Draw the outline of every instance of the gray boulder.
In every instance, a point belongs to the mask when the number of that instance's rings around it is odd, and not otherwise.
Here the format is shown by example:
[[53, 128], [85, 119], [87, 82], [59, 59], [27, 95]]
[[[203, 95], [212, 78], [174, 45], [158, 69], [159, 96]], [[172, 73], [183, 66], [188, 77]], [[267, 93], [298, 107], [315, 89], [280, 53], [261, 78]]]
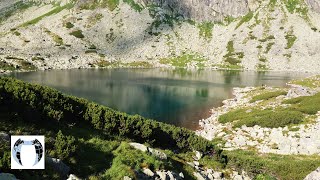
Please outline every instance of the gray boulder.
[[144, 145], [139, 143], [136, 143], [132, 142], [134, 143], [129, 143], [130, 145], [136, 149], [140, 150], [144, 152], [148, 151], [148, 147]]
[[148, 152], [160, 159], [167, 159], [167, 155], [164, 153], [158, 150], [151, 148], [148, 147], [142, 144], [138, 143], [129, 143], [130, 145], [136, 149], [140, 150], [144, 152]]
[[77, 175], [71, 174], [70, 174], [67, 180], [82, 180], [76, 176]]
[[122, 179], [125, 180], [131, 180], [133, 179], [127, 176], [126, 176]]
[[319, 180], [320, 178], [320, 167], [318, 168], [314, 171], [310, 173], [310, 174], [306, 176], [304, 180]]
[[153, 177], [155, 175], [154, 172], [153, 172], [149, 169], [148, 168], [144, 168], [142, 172], [146, 175], [150, 177]]
[[317, 92], [309, 89], [309, 88], [293, 85], [292, 86], [292, 87], [288, 92], [286, 96], [290, 98], [295, 98], [301, 96], [310, 96], [315, 94]]
[[0, 179], [3, 180], [18, 180], [16, 178], [13, 174], [7, 173], [0, 173]]
[[67, 176], [70, 170], [69, 166], [68, 166], [61, 161], [61, 160], [56, 158], [46, 157], [46, 163], [49, 167], [50, 166], [59, 173], [59, 174], [63, 176]]
[[160, 159], [167, 159], [167, 155], [164, 153], [158, 150], [150, 148], [148, 148], [149, 152], [153, 155]]
[[8, 134], [5, 132], [0, 132], [0, 140], [3, 141], [10, 141], [10, 138], [9, 134]]

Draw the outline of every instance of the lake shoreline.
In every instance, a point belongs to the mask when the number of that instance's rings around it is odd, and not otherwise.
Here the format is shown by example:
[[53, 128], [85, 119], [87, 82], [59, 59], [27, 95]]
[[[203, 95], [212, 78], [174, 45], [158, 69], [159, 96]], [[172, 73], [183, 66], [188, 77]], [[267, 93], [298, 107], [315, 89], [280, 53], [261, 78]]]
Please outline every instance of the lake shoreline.
[[[259, 91], [258, 89], [262, 87], [254, 87], [234, 88], [233, 93], [233, 98], [224, 100], [222, 106], [212, 109], [213, 114], [207, 119], [200, 120], [199, 124], [202, 128], [196, 131], [197, 134], [209, 140], [212, 140], [217, 138], [223, 140], [219, 146], [226, 150], [247, 149], [254, 149], [261, 153], [270, 153], [286, 155], [295, 154], [306, 155], [319, 154], [320, 150], [317, 143], [320, 142], [317, 132], [320, 127], [320, 113], [318, 112], [312, 120], [300, 125], [291, 125], [282, 127], [272, 128], [257, 126], [246, 126], [246, 124], [236, 128], [233, 127], [233, 123], [221, 123], [219, 118], [223, 115], [241, 108], [251, 109], [258, 108], [263, 104], [263, 109], [268, 107], [272, 108], [281, 107], [281, 101], [301, 97], [312, 96], [319, 92], [320, 92], [320, 87], [312, 88], [299, 85], [290, 82], [286, 84], [290, 87], [286, 89], [288, 93], [280, 96], [270, 102], [252, 102], [252, 98], [256, 95], [252, 92]], [[267, 92], [273, 92], [284, 88], [263, 87]], [[312, 76], [304, 79], [314, 79], [319, 80], [319, 76]]]
[[82, 69], [80, 70], [87, 69], [93, 69], [97, 70], [110, 69], [154, 69], [173, 70], [177, 70], [179, 69], [189, 71], [200, 71], [204, 70], [221, 71], [227, 71], [246, 72], [279, 72], [298, 73], [311, 73], [315, 75], [319, 74], [319, 72], [315, 70], [316, 71], [296, 70], [287, 70], [289, 69], [281, 70], [263, 70], [247, 69], [243, 69], [223, 68], [219, 68], [215, 67], [211, 68], [207, 67], [203, 68], [189, 68], [171, 67], [173, 66], [165, 67], [160, 66], [148, 67], [133, 67], [135, 66], [130, 67], [126, 66], [124, 67], [118, 66], [120, 67], [88, 67], [60, 68], [46, 69], [26, 70], [4, 70], [0, 69], [0, 74], [7, 74], [15, 72], [28, 72], [43, 71], [62, 70], [71, 70]]

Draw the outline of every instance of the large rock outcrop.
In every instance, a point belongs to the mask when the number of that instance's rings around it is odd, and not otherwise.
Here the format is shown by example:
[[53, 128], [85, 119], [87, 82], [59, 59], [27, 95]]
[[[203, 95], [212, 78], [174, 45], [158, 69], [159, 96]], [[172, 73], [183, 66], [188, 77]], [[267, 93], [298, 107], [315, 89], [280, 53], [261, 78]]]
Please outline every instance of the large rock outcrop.
[[249, 11], [248, 2], [247, 0], [136, 0], [140, 3], [146, 5], [155, 4], [164, 8], [165, 9], [170, 10], [174, 12], [182, 15], [183, 17], [193, 19], [197, 21], [219, 21], [224, 19], [224, 17], [229, 16], [237, 17], [245, 14]]
[[316, 0], [305, 0], [305, 1], [310, 8], [312, 10], [318, 13], [320, 13], [320, 1]]

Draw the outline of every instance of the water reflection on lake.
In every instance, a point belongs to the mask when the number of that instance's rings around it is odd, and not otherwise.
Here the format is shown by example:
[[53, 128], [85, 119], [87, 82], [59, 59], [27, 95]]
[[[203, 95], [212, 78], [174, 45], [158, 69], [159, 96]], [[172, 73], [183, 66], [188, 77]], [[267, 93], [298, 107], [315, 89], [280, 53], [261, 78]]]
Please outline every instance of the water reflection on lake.
[[263, 84], [273, 86], [284, 86], [291, 79], [304, 77], [310, 75], [305, 73], [279, 72], [261, 72], [219, 71], [201, 70], [197, 71], [158, 69], [91, 69], [87, 70], [61, 70], [43, 71], [20, 73], [14, 73], [10, 75], [29, 82], [34, 82], [50, 86], [69, 94], [89, 99], [96, 102], [130, 114], [139, 114], [146, 117], [173, 124], [195, 130], [198, 126], [198, 120], [209, 117], [211, 108], [215, 106], [221, 105], [222, 100], [232, 97], [232, 88], [242, 86], [259, 86]]

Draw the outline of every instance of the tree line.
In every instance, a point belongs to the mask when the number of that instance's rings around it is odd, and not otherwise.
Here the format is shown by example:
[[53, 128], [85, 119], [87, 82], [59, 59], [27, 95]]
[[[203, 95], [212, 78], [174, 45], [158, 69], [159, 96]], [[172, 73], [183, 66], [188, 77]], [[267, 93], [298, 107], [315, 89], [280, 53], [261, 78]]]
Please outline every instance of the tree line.
[[214, 149], [214, 143], [196, 135], [193, 131], [145, 118], [138, 115], [129, 115], [95, 103], [84, 99], [66, 95], [52, 88], [35, 84], [28, 83], [9, 77], [0, 77], [0, 104], [8, 107], [20, 113], [25, 121], [48, 121], [59, 123], [78, 123], [82, 121], [89, 122], [94, 129], [101, 130], [107, 134], [119, 136], [143, 143], [146, 142], [153, 146], [183, 151], [196, 150], [206, 152]]

